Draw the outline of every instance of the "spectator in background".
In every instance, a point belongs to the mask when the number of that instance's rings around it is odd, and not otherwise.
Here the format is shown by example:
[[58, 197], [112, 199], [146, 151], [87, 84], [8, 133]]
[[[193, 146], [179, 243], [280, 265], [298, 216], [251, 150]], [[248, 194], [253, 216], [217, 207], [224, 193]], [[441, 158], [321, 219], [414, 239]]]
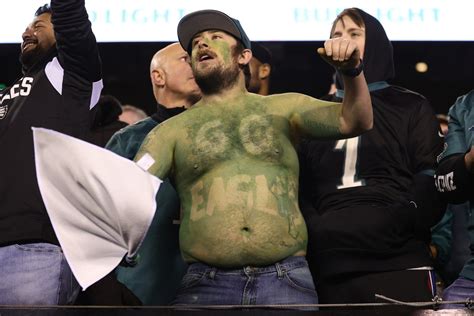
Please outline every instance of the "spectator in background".
[[[446, 144], [445, 149], [440, 157], [440, 163], [435, 176], [435, 182], [439, 192], [449, 203], [458, 204], [468, 202], [468, 207], [469, 221], [467, 225], [467, 229], [470, 240], [470, 257], [465, 264], [459, 276], [449, 287], [445, 289], [442, 296], [444, 301], [465, 301], [474, 299], [474, 218], [473, 214], [474, 206], [474, 96], [474, 90], [467, 94], [458, 98], [456, 102], [449, 110], [449, 125], [448, 132], [445, 139]], [[453, 304], [444, 307], [451, 308], [461, 308], [462, 304]]]
[[38, 186], [35, 167], [32, 127], [42, 127], [55, 130], [85, 140], [90, 127], [89, 109], [95, 106], [102, 88], [101, 63], [96, 41], [83, 0], [52, 0], [50, 5], [44, 5], [36, 11], [34, 19], [23, 32], [20, 57], [23, 73], [22, 77], [10, 87], [0, 91], [0, 163], [2, 167], [0, 179], [0, 305], [60, 305], [71, 304], [79, 291], [79, 287], [63, 254], [44, 205]]
[[461, 204], [448, 204], [446, 212], [441, 221], [432, 228], [432, 241], [430, 246], [433, 258], [435, 259], [435, 267], [440, 277], [439, 283], [441, 290], [448, 286], [457, 279], [465, 264], [471, 256], [469, 230], [469, 226], [472, 220], [472, 212], [469, 206], [469, 201]]
[[252, 52], [253, 56], [249, 63], [250, 67], [250, 71], [251, 77], [249, 86], [247, 91], [254, 93], [262, 95], [269, 95], [270, 87], [270, 81], [272, 69], [272, 55], [268, 48], [257, 42], [251, 42], [252, 48]]
[[[139, 263], [134, 267], [117, 267], [117, 279], [122, 282], [138, 296], [144, 305], [168, 305], [174, 297], [186, 268], [179, 249], [178, 237], [180, 213], [180, 206], [177, 194], [170, 182], [166, 180], [161, 186], [157, 196], [157, 211], [146, 237], [139, 251]], [[178, 43], [173, 43], [160, 50], [153, 56], [150, 66], [150, 75], [154, 96], [157, 102], [157, 112], [149, 117], [125, 128], [115, 134], [110, 140], [106, 148], [128, 159], [133, 159], [146, 135], [157, 125], [174, 116], [184, 111], [200, 99], [201, 93], [194, 79], [189, 62], [189, 56]]]
[[128, 124], [129, 125], [131, 125], [148, 117], [148, 115], [142, 110], [132, 105], [122, 105], [122, 114], [119, 115], [119, 120]]
[[128, 125], [129, 124], [118, 119], [122, 113], [122, 106], [120, 101], [112, 95], [102, 95], [100, 98], [95, 109], [91, 112], [92, 116], [92, 123], [90, 137], [89, 141], [97, 146], [104, 147], [105, 145], [115, 132]]
[[335, 72], [332, 76], [332, 80], [331, 84], [327, 93], [328, 97], [329, 96], [335, 97], [334, 96], [337, 91], [336, 82], [336, 74]]
[[[432, 256], [435, 260], [435, 265], [436, 271], [440, 277], [437, 283], [439, 291], [438, 295], [441, 295], [443, 289], [451, 284], [459, 275], [465, 263], [470, 257], [468, 226], [471, 216], [471, 212], [469, 206], [469, 201], [461, 204], [448, 204], [445, 214], [439, 223], [432, 228], [432, 241], [430, 245]], [[448, 116], [444, 114], [436, 114], [441, 132], [445, 137], [448, 132]]]
[[[436, 156], [442, 151], [442, 142], [438, 134], [438, 124], [428, 101], [419, 94], [386, 82], [394, 77], [392, 46], [380, 22], [360, 9], [350, 8], [340, 13], [334, 22], [330, 34], [331, 38], [356, 41], [361, 53], [374, 111], [374, 128], [368, 132], [356, 137], [335, 141], [304, 140], [299, 150], [300, 164], [300, 204], [308, 226], [309, 240], [307, 256], [321, 303], [365, 303], [376, 302], [375, 293], [406, 301], [429, 301], [434, 297], [429, 247], [430, 229], [441, 217], [445, 208], [438, 200], [432, 178], [436, 164]], [[341, 79], [341, 70], [337, 69], [337, 91], [333, 100], [337, 101], [348, 93]]]
[[320, 98], [323, 100], [331, 101], [332, 100], [335, 98], [335, 95], [337, 91], [336, 82], [336, 73], [337, 75], [336, 71], [331, 77], [332, 79], [331, 83], [327, 92], [328, 93], [324, 95]]

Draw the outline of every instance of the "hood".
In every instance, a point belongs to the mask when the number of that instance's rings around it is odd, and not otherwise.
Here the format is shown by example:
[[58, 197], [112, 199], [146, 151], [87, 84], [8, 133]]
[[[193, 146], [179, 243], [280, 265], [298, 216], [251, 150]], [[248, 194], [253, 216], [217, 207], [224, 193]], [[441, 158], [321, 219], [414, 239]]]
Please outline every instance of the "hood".
[[[364, 53], [364, 73], [367, 83], [371, 83], [381, 81], [387, 81], [393, 78], [395, 74], [393, 56], [393, 48], [391, 43], [388, 38], [384, 29], [380, 22], [375, 18], [362, 10], [358, 9], [357, 10], [364, 21], [366, 30], [366, 37]], [[336, 85], [338, 89], [342, 89], [343, 87], [341, 75], [337, 72], [336, 79]]]

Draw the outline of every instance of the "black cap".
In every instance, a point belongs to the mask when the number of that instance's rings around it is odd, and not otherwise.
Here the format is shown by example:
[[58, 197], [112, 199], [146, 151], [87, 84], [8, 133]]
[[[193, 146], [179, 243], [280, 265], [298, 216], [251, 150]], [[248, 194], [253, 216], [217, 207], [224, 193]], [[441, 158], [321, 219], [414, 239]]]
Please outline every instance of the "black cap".
[[255, 58], [263, 64], [266, 63], [271, 65], [272, 61], [272, 55], [269, 49], [263, 45], [257, 42], [252, 41], [251, 43], [252, 47], [252, 54], [254, 58]]
[[233, 36], [243, 44], [244, 48], [251, 49], [251, 44], [239, 21], [230, 17], [224, 13], [216, 10], [202, 10], [193, 12], [183, 17], [178, 24], [178, 38], [183, 49], [187, 51], [190, 56], [192, 49], [191, 45], [193, 37], [198, 33], [208, 30], [218, 30], [223, 31]]

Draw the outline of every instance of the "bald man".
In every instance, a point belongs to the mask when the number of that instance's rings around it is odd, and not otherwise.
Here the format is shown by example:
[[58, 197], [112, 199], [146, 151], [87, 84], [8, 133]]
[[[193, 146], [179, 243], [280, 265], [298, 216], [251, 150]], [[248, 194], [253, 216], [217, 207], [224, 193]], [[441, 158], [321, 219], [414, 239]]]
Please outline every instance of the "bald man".
[[[157, 196], [157, 212], [139, 252], [138, 264], [134, 267], [118, 267], [117, 272], [117, 278], [138, 296], [144, 305], [168, 305], [173, 298], [186, 269], [186, 265], [181, 256], [178, 240], [179, 222], [179, 199], [176, 192], [167, 180], [161, 186]], [[133, 159], [146, 135], [158, 124], [182, 112], [201, 98], [201, 92], [195, 81], [189, 62], [189, 56], [178, 43], [173, 43], [160, 50], [153, 56], [150, 66], [150, 74], [154, 95], [157, 102], [157, 112], [150, 117], [129, 126], [116, 133], [107, 144], [106, 148], [128, 159]]]
[[181, 47], [178, 43], [173, 43], [158, 51], [153, 57], [150, 64], [150, 77], [154, 96], [157, 102], [157, 112], [150, 117], [135, 124], [127, 127], [118, 132], [111, 138], [106, 147], [118, 154], [129, 159], [133, 159], [143, 139], [150, 130], [160, 123], [173, 116], [182, 112], [196, 102], [201, 98], [201, 92], [195, 81], [189, 62], [189, 56]]

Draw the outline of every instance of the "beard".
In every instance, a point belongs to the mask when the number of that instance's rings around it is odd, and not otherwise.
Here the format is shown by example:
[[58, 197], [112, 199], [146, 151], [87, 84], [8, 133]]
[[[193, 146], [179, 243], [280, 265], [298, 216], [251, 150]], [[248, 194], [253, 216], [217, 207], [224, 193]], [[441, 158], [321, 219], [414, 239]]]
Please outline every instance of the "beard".
[[47, 55], [49, 50], [38, 45], [32, 49], [25, 52], [22, 52], [19, 59], [23, 67], [24, 68], [28, 69], [32, 67], [35, 63], [42, 59]]
[[197, 70], [193, 65], [193, 70], [196, 83], [200, 88], [203, 94], [210, 95], [218, 93], [225, 89], [229, 88], [236, 84], [239, 75], [240, 69], [236, 59], [233, 58], [231, 66], [226, 67], [219, 65], [206, 71]]

